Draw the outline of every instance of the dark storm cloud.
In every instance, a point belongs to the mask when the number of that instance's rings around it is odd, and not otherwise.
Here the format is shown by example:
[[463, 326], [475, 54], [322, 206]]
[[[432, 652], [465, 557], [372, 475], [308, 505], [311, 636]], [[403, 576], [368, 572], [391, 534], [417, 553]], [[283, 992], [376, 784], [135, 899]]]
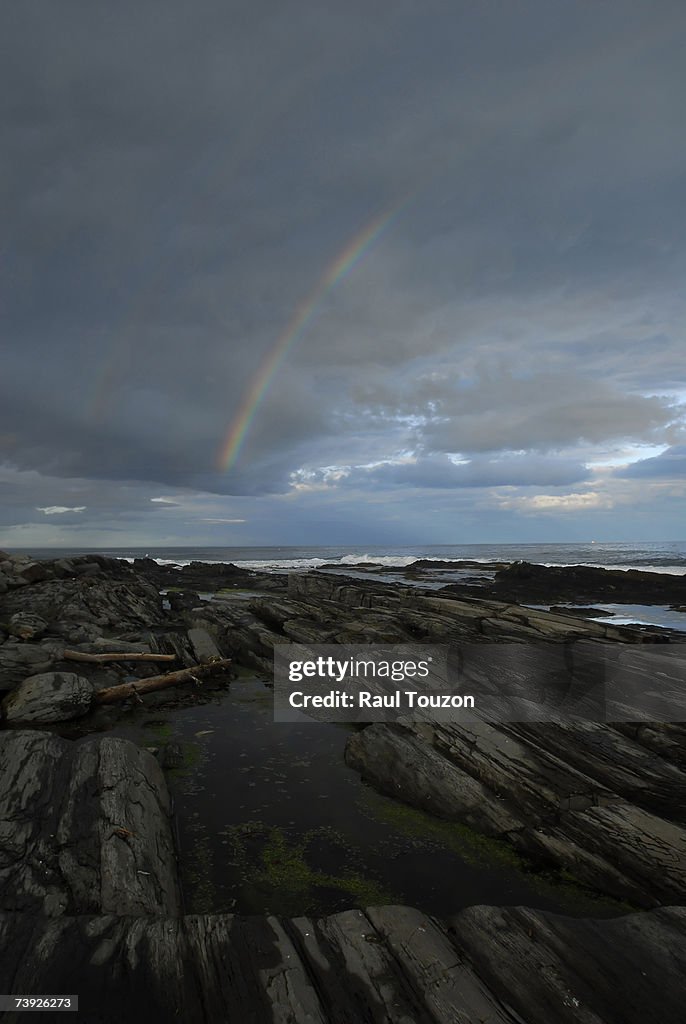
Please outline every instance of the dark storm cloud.
[[565, 381], [557, 381], [557, 387], [550, 388], [551, 379], [542, 373], [525, 382], [504, 378], [500, 388], [479, 388], [474, 394], [458, 400], [444, 421], [428, 426], [422, 434], [427, 447], [447, 451], [489, 451], [503, 448], [549, 450], [586, 442], [596, 442], [635, 437], [649, 438], [674, 419], [674, 412], [669, 404], [659, 399], [617, 393], [597, 381], [570, 377]]
[[394, 384], [364, 380], [355, 387], [355, 398], [362, 407], [390, 417], [417, 417], [416, 442], [430, 450], [467, 453], [500, 450], [552, 450], [587, 442], [599, 442], [636, 436], [648, 438], [667, 427], [683, 412], [683, 407], [668, 399], [623, 393], [601, 380], [570, 370], [566, 373], [536, 369], [533, 359], [528, 366], [521, 360], [519, 369], [502, 360], [491, 366], [470, 365], [466, 359], [460, 369], [437, 370]]
[[[683, 244], [677, 215], [684, 198], [683, 70], [679, 42], [685, 9], [677, 2], [494, 5], [439, 2], [380, 4], [201, 2], [28, 2], [11, 6], [0, 45], [3, 166], [3, 334], [6, 341], [0, 384], [0, 433], [7, 462], [51, 478], [29, 508], [91, 504], [50, 494], [56, 478], [118, 481], [123, 506], [122, 480], [243, 495], [282, 493], [299, 468], [388, 459], [398, 452], [553, 452], [581, 443], [674, 441], [675, 399], [654, 397], [686, 386], [683, 374]], [[404, 197], [406, 201], [363, 261], [325, 297], [268, 387], [231, 473], [219, 470], [219, 451], [262, 363], [317, 282], [356, 231]], [[415, 464], [374, 470], [378, 486], [490, 486], [488, 460], [463, 469], [426, 457]], [[532, 458], [519, 464], [511, 484], [567, 485], [580, 470], [573, 451], [553, 470]]]

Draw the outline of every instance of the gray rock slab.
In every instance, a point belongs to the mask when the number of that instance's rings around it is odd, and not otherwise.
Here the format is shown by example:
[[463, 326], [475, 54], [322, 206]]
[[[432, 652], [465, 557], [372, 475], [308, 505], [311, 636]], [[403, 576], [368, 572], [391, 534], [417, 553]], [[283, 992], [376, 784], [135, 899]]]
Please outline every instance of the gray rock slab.
[[583, 880], [593, 884], [602, 879], [602, 889], [618, 896], [628, 896], [636, 905], [653, 906], [658, 902], [668, 903], [682, 900], [686, 894], [686, 831], [681, 827], [624, 801], [607, 806], [600, 806], [570, 813], [561, 818], [558, 824], [545, 827], [529, 835], [531, 842], [553, 852], [557, 860]]
[[382, 792], [444, 819], [464, 822], [489, 835], [501, 836], [524, 826], [526, 816], [500, 799], [496, 801], [487, 786], [453, 764], [418, 736], [403, 727], [377, 723], [349, 736], [345, 750], [345, 762]]
[[510, 1006], [523, 1021], [562, 1024], [637, 1024], [648, 1021], [673, 1024], [683, 1020], [684, 974], [686, 967], [686, 908], [676, 907], [602, 921], [569, 918], [522, 908], [470, 907], [454, 919], [453, 935], [456, 946], [463, 950], [496, 997]]
[[217, 659], [221, 659], [222, 655], [217, 646], [214, 640], [207, 629], [196, 627], [188, 630], [188, 639], [198, 663], [208, 662]]
[[376, 723], [348, 736], [345, 761], [381, 791], [445, 819], [462, 822], [483, 833], [508, 839], [519, 852], [540, 864], [564, 869], [592, 888], [644, 908], [679, 901], [686, 892], [686, 830], [682, 824], [686, 780], [680, 768], [638, 747], [634, 751], [628, 739], [607, 726], [564, 727], [541, 725], [496, 726], [478, 721], [464, 725], [436, 722], [410, 726]]
[[673, 820], [686, 823], [686, 781], [680, 768], [640, 742], [641, 730], [650, 733], [651, 727], [636, 727], [635, 737], [631, 738], [612, 726], [600, 727], [593, 723], [576, 722], [572, 723], [511, 723], [500, 727], [507, 733], [520, 739], [539, 750], [550, 753], [584, 774], [590, 774], [607, 789], [622, 796], [626, 800]]

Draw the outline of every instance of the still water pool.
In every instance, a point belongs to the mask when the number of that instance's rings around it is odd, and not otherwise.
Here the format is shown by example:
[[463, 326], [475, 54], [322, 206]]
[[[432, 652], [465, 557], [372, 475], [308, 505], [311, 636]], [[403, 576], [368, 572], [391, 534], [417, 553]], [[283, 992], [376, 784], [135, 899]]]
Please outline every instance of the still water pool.
[[166, 774], [174, 799], [186, 913], [221, 912], [325, 915], [352, 907], [403, 902], [444, 918], [472, 904], [520, 904], [582, 916], [610, 916], [628, 911], [623, 905], [597, 898], [573, 884], [527, 871], [507, 845], [486, 839], [457, 824], [439, 821], [375, 792], [345, 765], [343, 757], [347, 727], [318, 723], [273, 723], [271, 690], [256, 678], [241, 678], [210, 702], [163, 712], [139, 707], [110, 732], [156, 748], [170, 741], [180, 745], [184, 762]]

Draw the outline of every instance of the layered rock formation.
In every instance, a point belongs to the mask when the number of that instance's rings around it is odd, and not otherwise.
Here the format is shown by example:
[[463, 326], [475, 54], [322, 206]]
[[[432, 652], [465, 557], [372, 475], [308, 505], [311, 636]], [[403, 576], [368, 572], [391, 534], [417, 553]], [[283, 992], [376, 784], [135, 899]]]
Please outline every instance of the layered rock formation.
[[[0, 992], [78, 992], [83, 1019], [104, 1021], [275, 1021], [500, 1024], [636, 1024], [681, 1022], [686, 919], [683, 903], [686, 878], [686, 792], [683, 771], [686, 725], [645, 721], [610, 724], [587, 722], [402, 722], [368, 725], [349, 737], [347, 762], [380, 789], [423, 809], [507, 841], [537, 865], [563, 870], [589, 886], [650, 910], [608, 921], [575, 920], [521, 908], [473, 907], [444, 922], [407, 907], [357, 909], [322, 920], [181, 915], [167, 789], [155, 758], [124, 740], [100, 738], [71, 742], [46, 733], [12, 728], [0, 732]], [[181, 579], [186, 598], [163, 611], [157, 568], [89, 557], [45, 563], [0, 556], [0, 688], [23, 699], [58, 709], [83, 692], [118, 681], [133, 668], [78, 667], [78, 686], [62, 677], [75, 666], [63, 660], [64, 649], [175, 652], [183, 665], [223, 654], [271, 675], [274, 643], [400, 643], [463, 644], [604, 641], [626, 648], [650, 645], [668, 671], [672, 636], [666, 631], [622, 627], [524, 608], [492, 597], [438, 594], [315, 573], [276, 578], [195, 568]], [[199, 602], [190, 588], [216, 590], [218, 582], [237, 591]]]
[[674, 604], [682, 607], [686, 602], [686, 576], [633, 569], [608, 569], [582, 565], [564, 566], [547, 566], [525, 562], [514, 562], [507, 565], [495, 565], [495, 579], [477, 588], [461, 584], [448, 585], [445, 592], [459, 594], [487, 594], [500, 600], [551, 604], [565, 601], [581, 604], [603, 601], [643, 604]]
[[[9, 993], [78, 994], [80, 1018], [100, 1022], [160, 1022], [179, 1019], [201, 1024], [219, 1021], [348, 1024], [362, 1022], [537, 1024], [584, 1022], [638, 1024], [650, 1019], [671, 1024], [681, 1020], [686, 911], [678, 907], [605, 921], [575, 920], [520, 908], [473, 907], [444, 922], [411, 908], [382, 906], [350, 911], [320, 920], [224, 915], [180, 916], [165, 783], [153, 758], [126, 741], [105, 738], [73, 744], [40, 733], [23, 731], [0, 734], [0, 990]], [[23, 1019], [9, 1011], [6, 1021]]]
[[[533, 862], [567, 872], [592, 887], [641, 907], [682, 900], [686, 887], [686, 779], [682, 769], [686, 747], [686, 727], [679, 724], [505, 723], [474, 722], [467, 724], [372, 724], [350, 738], [346, 752], [348, 763], [382, 791], [447, 819], [463, 822], [488, 835], [505, 839]], [[491, 601], [424, 596], [408, 588], [367, 583], [314, 573], [290, 576], [287, 597], [213, 601], [193, 611], [194, 621], [200, 616], [216, 631], [221, 648], [271, 674], [274, 643], [426, 643], [565, 642], [581, 638], [624, 644], [661, 643], [652, 650], [667, 652], [662, 632], [613, 626]]]
[[[7, 992], [70, 992], [78, 994], [80, 1018], [102, 1024], [155, 1024], [175, 1020], [206, 1024], [224, 1021], [245, 1024], [457, 1024], [619, 1024], [680, 1024], [683, 1019], [683, 974], [686, 939], [686, 910], [673, 908], [608, 921], [576, 920], [521, 908], [473, 907], [444, 923], [407, 907], [379, 907], [346, 912], [317, 921], [308, 919], [242, 918], [230, 915], [137, 918], [108, 916], [52, 919], [0, 912], [0, 987]], [[9, 1013], [5, 1020], [21, 1022], [24, 1017]]]

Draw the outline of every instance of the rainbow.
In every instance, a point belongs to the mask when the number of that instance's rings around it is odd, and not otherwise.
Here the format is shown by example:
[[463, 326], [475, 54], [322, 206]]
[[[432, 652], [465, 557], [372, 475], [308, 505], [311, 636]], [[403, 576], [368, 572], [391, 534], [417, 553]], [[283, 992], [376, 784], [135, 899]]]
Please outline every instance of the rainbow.
[[351, 239], [330, 265], [313, 289], [297, 309], [283, 332], [258, 369], [233, 419], [218, 456], [219, 470], [227, 471], [234, 465], [238, 457], [250, 426], [276, 372], [311, 320], [318, 306], [335, 285], [347, 275], [366, 253], [408, 201], [409, 197], [405, 197], [377, 216]]

